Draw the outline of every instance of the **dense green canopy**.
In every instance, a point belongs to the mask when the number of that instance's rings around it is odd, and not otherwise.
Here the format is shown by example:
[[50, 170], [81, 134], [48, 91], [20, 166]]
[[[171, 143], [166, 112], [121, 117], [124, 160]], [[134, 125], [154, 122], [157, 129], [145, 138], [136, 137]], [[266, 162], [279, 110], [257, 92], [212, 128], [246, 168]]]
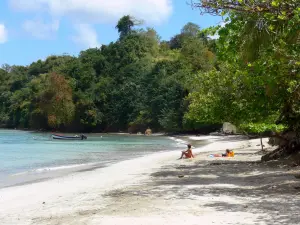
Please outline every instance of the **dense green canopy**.
[[[9, 127], [56, 129], [79, 131], [109, 131], [128, 130], [132, 132], [142, 131], [149, 126], [154, 130], [177, 131], [187, 131], [196, 130], [205, 124], [211, 125], [232, 122], [244, 131], [261, 133], [266, 130], [280, 131], [285, 128], [299, 133], [300, 123], [299, 22], [299, 1], [292, 0], [244, 1], [205, 0], [193, 2], [193, 6], [200, 8], [202, 13], [218, 14], [225, 17], [225, 25], [201, 30], [198, 25], [191, 23], [186, 24], [179, 33], [167, 41], [162, 41], [153, 28], [137, 29], [138, 22], [130, 16], [123, 16], [115, 27], [121, 36], [116, 42], [96, 48], [82, 51], [78, 57], [67, 56], [50, 56], [44, 61], [39, 60], [26, 67], [4, 65], [0, 71], [0, 124]], [[215, 41], [208, 37], [217, 33], [220, 37]]]
[[190, 94], [191, 103], [189, 112], [186, 116], [186, 120], [215, 121], [222, 121], [227, 120], [239, 125], [247, 131], [246, 123], [250, 125], [248, 130], [261, 131], [269, 127], [276, 128], [275, 124], [282, 124], [299, 134], [300, 128], [300, 77], [299, 68], [300, 62], [299, 58], [300, 46], [299, 37], [300, 29], [300, 3], [296, 0], [271, 0], [255, 1], [251, 0], [243, 1], [213, 0], [203, 1], [193, 1], [193, 6], [199, 8], [201, 12], [225, 16], [226, 26], [208, 29], [204, 32], [211, 33], [218, 32], [220, 37], [217, 43], [217, 52], [219, 67], [204, 74], [200, 72], [195, 78], [197, 92]]
[[39, 60], [28, 66], [3, 65], [0, 71], [0, 88], [1, 92], [0, 99], [0, 125], [7, 127], [11, 127], [39, 129], [56, 129], [74, 131], [111, 131], [128, 130], [133, 132], [142, 131], [149, 126], [155, 130], [178, 131], [183, 130], [183, 117], [187, 109], [187, 103], [185, 99], [190, 90], [188, 81], [192, 74], [198, 71], [207, 71], [212, 68], [215, 62], [215, 55], [209, 49], [200, 35], [200, 29], [198, 25], [189, 23], [183, 28], [180, 34], [180, 46], [173, 48], [170, 41], [161, 41], [155, 30], [151, 28], [143, 29], [136, 29], [138, 21], [129, 16], [125, 16], [120, 19], [116, 27], [120, 34], [120, 38], [116, 42], [83, 51], [76, 57], [66, 55], [58, 56], [50, 56], [44, 61]]

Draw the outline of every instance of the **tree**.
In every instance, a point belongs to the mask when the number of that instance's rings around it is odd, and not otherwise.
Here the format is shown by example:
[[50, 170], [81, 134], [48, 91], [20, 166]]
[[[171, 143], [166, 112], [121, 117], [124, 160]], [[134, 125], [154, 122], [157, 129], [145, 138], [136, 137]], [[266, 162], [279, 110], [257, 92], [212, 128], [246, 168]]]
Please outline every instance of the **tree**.
[[246, 0], [208, 0], [210, 1], [204, 0], [199, 0], [197, 1], [192, 1], [192, 6], [200, 9], [202, 13], [208, 13], [214, 15], [223, 15], [228, 12], [238, 12], [250, 14], [271, 15], [276, 17], [279, 19], [283, 19], [287, 20], [294, 17], [297, 13], [298, 8], [300, 3], [296, 0], [268, 0], [266, 1], [262, 0], [258, 1]]
[[208, 49], [203, 43], [201, 40], [197, 38], [197, 39], [192, 38], [184, 41], [181, 51], [182, 55], [182, 59], [186, 61], [186, 63], [191, 65], [195, 72], [201, 70], [205, 71], [209, 71], [208, 70], [212, 69], [214, 61], [215, 61], [215, 55], [210, 51]]
[[182, 48], [184, 42], [188, 41], [192, 39], [198, 39], [198, 36], [200, 32], [200, 27], [196, 24], [189, 22], [181, 29], [181, 33], [176, 35], [173, 37], [171, 39], [169, 43], [171, 49], [178, 49]]
[[136, 25], [133, 17], [132, 17], [128, 15], [124, 16], [119, 20], [117, 26], [116, 24], [116, 29], [117, 29], [120, 35], [120, 39], [124, 38], [124, 37], [132, 32], [132, 27], [134, 27]]
[[45, 67], [44, 69], [44, 63], [40, 60], [36, 61], [38, 62], [33, 62], [28, 68], [28, 74], [31, 76], [37, 76], [41, 74], [46, 72], [47, 71]]
[[197, 37], [200, 31], [200, 29], [199, 25], [190, 22], [185, 25], [184, 26], [181, 30], [181, 34], [182, 34], [186, 36], [193, 37]]
[[170, 42], [169, 40], [169, 45], [171, 49], [180, 49], [182, 46], [183, 40], [183, 36], [182, 34], [178, 34], [171, 38]]
[[187, 109], [187, 102], [185, 98], [191, 90], [192, 75], [196, 73], [210, 70], [214, 66], [215, 56], [208, 49], [202, 37], [198, 25], [191, 23], [186, 24], [181, 31], [179, 46], [172, 49], [169, 40], [161, 41], [159, 36], [153, 28], [137, 29], [133, 27], [141, 23], [129, 15], [121, 18], [116, 27], [120, 33], [120, 39], [98, 48], [87, 49], [81, 52], [78, 57], [66, 55], [52, 55], [43, 60], [34, 61], [28, 66], [7, 66], [0, 70], [0, 126], [39, 129], [59, 129], [65, 131], [116, 131], [129, 129], [136, 132], [141, 131], [149, 126], [154, 130], [179, 131], [183, 128], [183, 116]]
[[98, 76], [99, 75], [106, 69], [107, 63], [106, 59], [101, 50], [101, 49], [96, 48], [93, 48], [80, 52], [79, 59], [83, 64], [88, 64], [92, 66]]
[[65, 126], [71, 123], [73, 118], [74, 114], [75, 107], [72, 98], [72, 90], [68, 82], [64, 77], [60, 75], [55, 73], [47, 74], [44, 85], [45, 89], [41, 91], [41, 92], [38, 98], [38, 110], [41, 110], [44, 115], [46, 116], [49, 126], [53, 128], [60, 128], [61, 126]]
[[[244, 111], [251, 115], [261, 115], [260, 119], [253, 117], [253, 122], [262, 122], [267, 119], [266, 115], [269, 108], [274, 110], [269, 112], [272, 119], [268, 122], [275, 123], [281, 123], [287, 126], [287, 130], [295, 132], [295, 137], [290, 141], [298, 143], [291, 148], [296, 150], [300, 145], [300, 140], [299, 103], [300, 99], [299, 94], [300, 79], [299, 74], [299, 57], [298, 53], [300, 48], [299, 43], [299, 2], [295, 0], [245, 1], [225, 1], [214, 0], [210, 1], [200, 1], [192, 4], [196, 7], [199, 7], [202, 13], [207, 13], [221, 15], [227, 15], [227, 25], [219, 30], [220, 37], [217, 44], [219, 58], [237, 67], [237, 69], [245, 72], [247, 83], [243, 86], [250, 86], [247, 90], [249, 103], [261, 107], [251, 107]], [[259, 88], [255, 87], [254, 83], [259, 84]]]

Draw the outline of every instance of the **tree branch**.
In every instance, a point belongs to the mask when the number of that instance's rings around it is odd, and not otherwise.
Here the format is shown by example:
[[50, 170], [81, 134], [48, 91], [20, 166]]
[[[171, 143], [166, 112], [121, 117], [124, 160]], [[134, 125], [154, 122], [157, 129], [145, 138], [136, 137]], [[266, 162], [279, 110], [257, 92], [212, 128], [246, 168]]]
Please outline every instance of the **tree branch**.
[[214, 15], [221, 15], [222, 11], [230, 10], [238, 12], [257, 13], [269, 13], [278, 15], [282, 14], [286, 14], [287, 19], [294, 16], [294, 11], [300, 5], [299, 1], [291, 0], [281, 2], [278, 6], [272, 4], [271, 0], [263, 2], [261, 1], [254, 1], [246, 0], [242, 1], [232, 0], [200, 0], [197, 3], [193, 0], [191, 0], [191, 6], [194, 8], [199, 8], [202, 14], [208, 13]]

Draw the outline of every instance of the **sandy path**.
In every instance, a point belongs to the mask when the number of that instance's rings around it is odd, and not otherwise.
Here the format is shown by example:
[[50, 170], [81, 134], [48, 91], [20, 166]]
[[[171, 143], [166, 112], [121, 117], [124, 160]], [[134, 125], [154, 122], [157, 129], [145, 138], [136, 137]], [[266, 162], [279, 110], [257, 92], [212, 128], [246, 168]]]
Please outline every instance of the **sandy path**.
[[[299, 191], [294, 188], [300, 185], [286, 168], [258, 163], [260, 156], [255, 154], [259, 149], [258, 140], [248, 141], [229, 140], [214, 143], [194, 151], [200, 153], [195, 160], [173, 160], [179, 153], [164, 153], [124, 162], [111, 167], [74, 175], [65, 178], [14, 188], [0, 190], [0, 224], [32, 224], [47, 225], [70, 224], [123, 224], [133, 225], [140, 224], [238, 224], [244, 225], [253, 224], [265, 225], [294, 224], [300, 224], [300, 218], [298, 214], [300, 207]], [[227, 148], [236, 148], [236, 155], [235, 159], [209, 158], [209, 154], [217, 150], [222, 151]], [[183, 179], [177, 176], [184, 175]]]

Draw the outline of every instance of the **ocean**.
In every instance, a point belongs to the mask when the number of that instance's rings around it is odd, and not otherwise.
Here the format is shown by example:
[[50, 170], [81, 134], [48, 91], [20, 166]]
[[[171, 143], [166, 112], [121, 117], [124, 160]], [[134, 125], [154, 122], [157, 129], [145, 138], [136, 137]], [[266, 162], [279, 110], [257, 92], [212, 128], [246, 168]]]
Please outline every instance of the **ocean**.
[[[115, 134], [87, 134], [88, 139], [81, 141], [75, 141], [53, 140], [50, 133], [31, 132], [15, 130], [0, 130], [0, 188], [30, 183], [66, 175], [75, 172], [85, 171], [108, 166], [118, 162], [159, 152], [178, 150], [182, 150], [186, 148], [186, 142], [177, 139], [164, 136], [154, 136]], [[68, 136], [74, 134], [64, 134]]]

